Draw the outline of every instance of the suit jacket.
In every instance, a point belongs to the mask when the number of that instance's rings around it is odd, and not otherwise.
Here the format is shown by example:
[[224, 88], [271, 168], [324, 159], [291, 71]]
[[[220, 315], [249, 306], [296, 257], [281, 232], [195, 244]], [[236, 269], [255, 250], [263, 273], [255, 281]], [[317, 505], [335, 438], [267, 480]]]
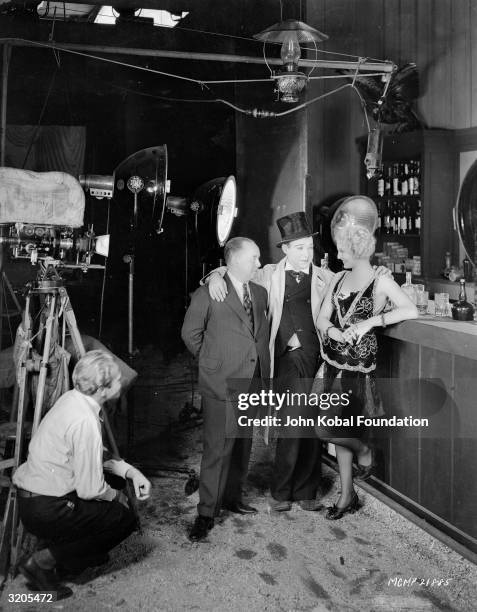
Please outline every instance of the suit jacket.
[[270, 378], [269, 332], [266, 312], [267, 308], [267, 295], [265, 290], [253, 282], [249, 282], [254, 318], [254, 332], [252, 332], [250, 321], [229, 277], [224, 275], [228, 288], [228, 293], [224, 302], [217, 302], [211, 299], [207, 287], [202, 285], [193, 295], [191, 303], [186, 313], [181, 333], [183, 341], [194, 356], [198, 356], [199, 364], [199, 389], [201, 394], [221, 400], [227, 399], [227, 381], [231, 379], [240, 379], [251, 380], [255, 371], [258, 358], [260, 366], [260, 372], [262, 380]]

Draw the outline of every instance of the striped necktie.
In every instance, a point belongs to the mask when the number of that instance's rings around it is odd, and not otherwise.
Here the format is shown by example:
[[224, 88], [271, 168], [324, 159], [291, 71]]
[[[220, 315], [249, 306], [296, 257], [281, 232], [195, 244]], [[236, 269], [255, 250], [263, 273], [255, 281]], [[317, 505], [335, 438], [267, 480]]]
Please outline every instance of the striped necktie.
[[252, 332], [254, 329], [254, 321], [252, 304], [250, 295], [247, 283], [243, 283], [243, 305], [251, 324]]

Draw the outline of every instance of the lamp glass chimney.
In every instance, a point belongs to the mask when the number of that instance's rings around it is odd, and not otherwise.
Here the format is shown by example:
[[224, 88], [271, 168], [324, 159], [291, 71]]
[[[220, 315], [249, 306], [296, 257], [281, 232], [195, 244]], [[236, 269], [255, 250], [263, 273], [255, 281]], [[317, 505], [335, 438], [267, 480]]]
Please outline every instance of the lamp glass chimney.
[[292, 33], [284, 40], [281, 49], [281, 58], [283, 62], [287, 69], [291, 71], [295, 70], [298, 66], [298, 62], [301, 55], [301, 51], [299, 43], [297, 39], [296, 34]]

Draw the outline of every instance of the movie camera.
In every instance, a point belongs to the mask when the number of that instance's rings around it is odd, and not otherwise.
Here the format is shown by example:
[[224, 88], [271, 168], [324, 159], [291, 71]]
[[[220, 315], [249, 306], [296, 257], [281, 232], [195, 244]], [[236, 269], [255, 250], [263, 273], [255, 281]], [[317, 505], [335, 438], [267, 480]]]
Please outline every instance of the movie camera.
[[109, 235], [96, 236], [91, 225], [85, 232], [82, 228], [85, 203], [84, 192], [79, 182], [72, 176], [62, 172], [49, 172], [41, 173], [11, 168], [0, 168], [0, 248], [14, 260], [27, 259], [34, 265], [45, 259], [55, 260], [58, 267], [81, 268], [85, 271], [90, 267], [103, 268], [105, 266], [91, 263], [94, 253], [107, 257], [109, 250]]

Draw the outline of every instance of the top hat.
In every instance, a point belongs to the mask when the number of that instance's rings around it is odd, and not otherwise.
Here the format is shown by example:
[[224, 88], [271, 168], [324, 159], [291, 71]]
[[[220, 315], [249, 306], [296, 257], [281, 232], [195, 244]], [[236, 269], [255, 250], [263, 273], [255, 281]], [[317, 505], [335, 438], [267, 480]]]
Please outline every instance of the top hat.
[[276, 222], [281, 235], [281, 241], [276, 245], [279, 247], [284, 244], [300, 239], [316, 235], [319, 232], [312, 232], [309, 226], [306, 216], [304, 212], [298, 212], [279, 218]]

